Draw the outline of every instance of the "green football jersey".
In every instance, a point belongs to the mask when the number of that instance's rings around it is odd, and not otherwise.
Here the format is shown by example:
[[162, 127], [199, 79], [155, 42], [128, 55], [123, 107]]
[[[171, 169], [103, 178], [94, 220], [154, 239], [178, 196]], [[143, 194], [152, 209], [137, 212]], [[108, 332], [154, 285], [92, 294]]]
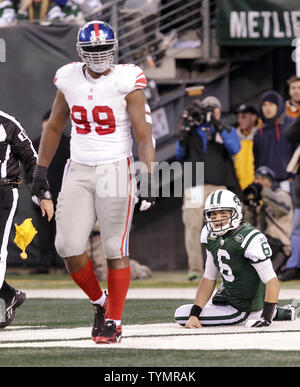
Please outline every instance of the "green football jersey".
[[264, 234], [247, 222], [243, 222], [237, 229], [229, 232], [222, 236], [217, 236], [203, 229], [201, 236], [201, 241], [205, 244], [207, 251], [207, 255], [211, 254], [215, 265], [221, 274], [225, 290], [225, 294], [230, 304], [238, 310], [250, 312], [261, 310], [264, 304], [265, 287], [253, 265], [271, 258], [272, 251]]

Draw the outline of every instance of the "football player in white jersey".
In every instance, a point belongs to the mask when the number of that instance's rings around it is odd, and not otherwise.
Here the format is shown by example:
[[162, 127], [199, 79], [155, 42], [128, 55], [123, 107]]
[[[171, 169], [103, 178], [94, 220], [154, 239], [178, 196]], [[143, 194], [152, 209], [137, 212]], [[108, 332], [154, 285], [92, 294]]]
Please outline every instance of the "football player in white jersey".
[[[152, 140], [151, 112], [143, 91], [147, 84], [145, 76], [141, 68], [132, 64], [120, 65], [113, 64], [117, 41], [114, 31], [106, 22], [95, 21], [85, 24], [78, 32], [77, 49], [82, 61], [65, 65], [57, 71], [54, 82], [58, 89], [47, 126], [42, 136], [34, 179], [32, 193], [40, 199], [44, 199], [44, 192], [49, 191], [47, 179], [47, 171], [59, 143], [60, 137], [70, 116], [72, 122], [71, 137], [71, 157], [66, 169], [61, 191], [59, 195], [56, 212], [57, 232], [55, 244], [58, 252], [64, 259], [68, 272], [92, 302], [95, 312], [95, 319], [91, 337], [97, 343], [115, 343], [121, 341], [121, 318], [130, 281], [129, 248], [129, 233], [135, 204], [136, 186], [132, 152], [131, 125], [136, 137], [139, 149], [139, 161], [146, 165], [141, 184], [144, 194], [140, 209], [145, 210], [153, 206], [155, 201], [151, 193], [151, 185], [143, 184], [151, 179], [151, 168], [155, 158], [155, 151]], [[87, 240], [97, 218], [99, 222], [103, 247], [106, 255], [108, 268], [108, 297], [101, 289], [94, 272], [92, 262], [85, 251]], [[105, 195], [105, 181], [109, 186], [119, 173], [129, 178], [122, 180], [127, 189], [125, 194]], [[108, 180], [106, 175], [112, 172], [114, 177]]]

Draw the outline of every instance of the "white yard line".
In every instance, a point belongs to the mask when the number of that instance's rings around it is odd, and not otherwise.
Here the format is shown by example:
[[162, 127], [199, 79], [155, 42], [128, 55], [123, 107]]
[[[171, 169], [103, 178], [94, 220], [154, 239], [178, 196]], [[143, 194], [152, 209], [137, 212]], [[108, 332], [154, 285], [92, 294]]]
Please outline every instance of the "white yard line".
[[[0, 332], [0, 348], [21, 347], [65, 347], [88, 348], [100, 348], [149, 349], [204, 350], [227, 350], [250, 349], [281, 350], [291, 350], [300, 351], [300, 318], [295, 321], [285, 322], [273, 322], [270, 327], [257, 329], [253, 328], [246, 329], [242, 326], [218, 327], [208, 327], [201, 329], [187, 330], [175, 323], [128, 325], [123, 326], [123, 332], [122, 343], [115, 345], [96, 345], [91, 339], [91, 327], [84, 327], [68, 329], [45, 329], [45, 327], [12, 326]], [[129, 289], [127, 299], [189, 299], [193, 300], [196, 289], [187, 288], [181, 289], [176, 288], [170, 289]], [[28, 298], [52, 298], [87, 299], [86, 295], [79, 289], [50, 289], [48, 290], [25, 290]], [[300, 300], [300, 290], [282, 289], [280, 293], [280, 299], [289, 299]]]
[[[129, 289], [127, 296], [127, 299], [194, 299], [196, 292], [196, 287], [194, 288], [165, 288], [161, 289], [157, 288], [151, 288]], [[84, 292], [78, 288], [79, 289], [35, 289], [23, 290], [26, 294], [28, 298], [44, 298], [67, 299], [88, 299]], [[280, 299], [300, 299], [300, 289], [281, 289], [280, 294]]]
[[116, 346], [108, 345], [97, 345], [90, 339], [91, 328], [87, 327], [68, 329], [56, 329], [18, 330], [0, 331], [0, 348], [19, 347], [65, 347], [88, 348], [160, 349], [195, 350], [222, 350], [255, 349], [278, 350], [293, 350], [300, 351], [300, 319], [290, 322], [273, 322], [272, 326], [264, 329], [247, 329], [241, 326], [223, 327], [217, 327], [189, 330], [183, 328], [174, 323], [160, 324], [131, 325], [123, 326], [123, 335], [122, 342]]

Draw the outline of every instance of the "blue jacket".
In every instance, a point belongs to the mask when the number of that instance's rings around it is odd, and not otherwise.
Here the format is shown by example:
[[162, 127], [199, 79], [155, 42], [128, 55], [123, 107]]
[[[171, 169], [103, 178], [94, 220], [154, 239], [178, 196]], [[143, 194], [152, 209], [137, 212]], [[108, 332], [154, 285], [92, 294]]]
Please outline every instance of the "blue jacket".
[[[214, 128], [202, 125], [194, 129], [193, 129], [186, 133], [186, 138], [182, 145], [177, 141], [175, 150], [176, 156], [179, 161], [192, 162], [192, 164], [199, 162], [204, 162], [204, 183], [214, 185], [223, 185], [240, 196], [240, 189], [233, 164], [232, 155], [238, 153], [241, 147], [239, 138], [235, 128], [227, 129], [217, 133]], [[197, 183], [194, 178], [193, 185]]]
[[[254, 137], [254, 141], [253, 148], [255, 169], [261, 166], [266, 166], [272, 169], [274, 172], [278, 181], [284, 181], [292, 176], [286, 172], [286, 168], [295, 150], [295, 145], [288, 142], [284, 136], [284, 132], [287, 127], [293, 123], [294, 119], [286, 115], [285, 112], [284, 102], [281, 96], [277, 93], [273, 91], [268, 91], [262, 95], [260, 103], [260, 115], [263, 123], [262, 125]], [[261, 108], [264, 101], [271, 101], [277, 104], [278, 108], [276, 116], [270, 120], [266, 119]]]
[[[223, 144], [227, 152], [232, 156], [238, 153], [241, 149], [240, 140], [234, 127], [232, 127], [231, 131], [224, 130], [220, 132], [223, 142]], [[212, 133], [216, 132], [214, 128], [210, 128], [208, 132], [203, 130], [203, 129], [208, 127], [204, 125], [201, 125], [196, 128], [197, 135], [198, 134], [202, 140], [203, 148], [203, 152], [206, 153], [207, 149], [207, 133]], [[180, 147], [179, 141], [176, 141], [176, 147], [175, 152], [177, 160], [184, 161], [187, 155], [185, 153], [184, 147]]]

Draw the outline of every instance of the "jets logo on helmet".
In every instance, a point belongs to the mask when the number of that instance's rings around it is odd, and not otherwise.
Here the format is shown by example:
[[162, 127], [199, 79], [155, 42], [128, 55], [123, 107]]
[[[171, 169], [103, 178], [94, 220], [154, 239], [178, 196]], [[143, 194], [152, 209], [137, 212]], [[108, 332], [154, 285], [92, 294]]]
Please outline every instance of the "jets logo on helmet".
[[243, 217], [242, 212], [242, 208], [241, 203], [238, 197], [232, 192], [228, 190], [218, 190], [211, 193], [207, 198], [205, 204], [204, 214], [204, 218], [207, 227], [209, 231], [214, 233], [218, 235], [224, 235], [227, 231], [235, 229], [239, 226], [241, 222]]
[[95, 72], [100, 73], [104, 72], [112, 66], [116, 49], [118, 44], [115, 34], [111, 26], [107, 23], [100, 21], [91, 21], [79, 29], [76, 47], [79, 55], [81, 59], [89, 68]]

